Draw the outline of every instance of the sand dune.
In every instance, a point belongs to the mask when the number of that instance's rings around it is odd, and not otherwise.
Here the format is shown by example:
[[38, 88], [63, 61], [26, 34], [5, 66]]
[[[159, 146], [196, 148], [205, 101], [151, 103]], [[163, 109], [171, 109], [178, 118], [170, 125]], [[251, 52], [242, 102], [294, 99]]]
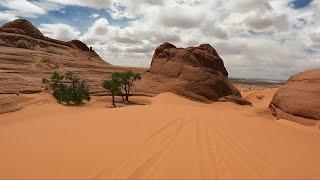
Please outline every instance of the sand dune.
[[[223, 103], [204, 104], [188, 100], [170, 93], [165, 93], [149, 99], [150, 105], [115, 108], [106, 108], [104, 104], [85, 107], [64, 107], [51, 102], [33, 105], [14, 113], [0, 115], [0, 178], [60, 178], [111, 179], [180, 179], [271, 178], [320, 178], [320, 134], [315, 128], [301, 129], [299, 125], [289, 125], [280, 121], [275, 121], [267, 110], [267, 105], [274, 90], [258, 91], [246, 94], [246, 98], [253, 100], [254, 107]], [[266, 98], [255, 100], [256, 94], [264, 94]]]

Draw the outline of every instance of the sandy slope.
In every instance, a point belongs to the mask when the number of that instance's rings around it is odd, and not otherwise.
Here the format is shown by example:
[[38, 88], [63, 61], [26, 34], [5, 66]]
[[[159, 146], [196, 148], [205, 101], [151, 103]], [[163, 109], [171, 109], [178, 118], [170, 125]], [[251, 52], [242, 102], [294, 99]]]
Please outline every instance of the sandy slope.
[[275, 90], [271, 89], [253, 92], [266, 95], [263, 100], [255, 100], [255, 94], [246, 94], [248, 98], [254, 101], [254, 107], [244, 107], [228, 103], [203, 104], [190, 101], [169, 93], [165, 93], [150, 99], [151, 105], [125, 107], [113, 109], [102, 106], [76, 107], [65, 107], [50, 103], [34, 105], [17, 112], [0, 116], [0, 178], [67, 178], [118, 179], [122, 178], [171, 179], [181, 178], [185, 179], [242, 178], [320, 178], [320, 133], [314, 128], [303, 128], [299, 125], [290, 125], [274, 120], [265, 108]]

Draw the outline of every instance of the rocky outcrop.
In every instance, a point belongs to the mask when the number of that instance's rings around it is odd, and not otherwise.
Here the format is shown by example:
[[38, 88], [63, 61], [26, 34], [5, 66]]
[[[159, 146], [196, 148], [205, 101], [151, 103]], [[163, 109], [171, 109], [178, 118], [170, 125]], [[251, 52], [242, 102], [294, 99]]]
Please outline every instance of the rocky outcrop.
[[[102, 95], [107, 94], [101, 86], [102, 79], [107, 77], [116, 71], [122, 71], [128, 68], [118, 67], [112, 66], [101, 59], [94, 51], [81, 41], [77, 40], [66, 42], [53, 39], [46, 37], [34, 26], [26, 20], [20, 19], [5, 24], [0, 27], [0, 107], [5, 109], [4, 105], [22, 101], [19, 105], [24, 106], [22, 94], [27, 93], [35, 93], [42, 92], [44, 88], [41, 82], [42, 78], [48, 78], [55, 71], [65, 72], [69, 71], [87, 80], [92, 95]], [[171, 44], [165, 43], [157, 48], [153, 57], [151, 67], [148, 72], [143, 74], [143, 80], [139, 82], [135, 89], [135, 94], [154, 95], [163, 92], [173, 92], [179, 95], [205, 102], [215, 100], [228, 95], [240, 96], [239, 92], [228, 80], [228, 74], [221, 59], [213, 47], [207, 44], [200, 45], [200, 47], [178, 48]], [[144, 72], [145, 69], [130, 68], [132, 70], [138, 72]], [[12, 108], [4, 110], [9, 113]]]
[[274, 96], [270, 104], [270, 107], [275, 116], [279, 117], [277, 118], [294, 119], [292, 120], [299, 119], [320, 120], [320, 69], [316, 69], [300, 73], [290, 78], [287, 83], [278, 90]]
[[71, 46], [71, 47], [81, 49], [79, 50], [85, 51], [89, 51], [91, 50], [87, 47], [88, 46], [79, 40], [73, 40], [69, 42]]
[[[103, 95], [107, 93], [101, 86], [102, 79], [108, 77], [115, 71], [122, 71], [126, 69], [110, 65], [103, 60], [92, 50], [85, 44], [78, 40], [73, 40], [69, 42], [64, 42], [46, 37], [34, 26], [26, 20], [19, 19], [5, 24], [0, 27], [0, 107], [0, 113], [8, 112], [20, 109], [29, 104], [35, 102], [34, 99], [26, 98], [24, 94], [43, 92], [44, 88], [42, 82], [42, 78], [47, 78], [52, 75], [54, 71], [63, 72], [71, 71], [76, 75], [79, 75], [87, 81], [90, 87], [90, 91], [92, 95]], [[135, 71], [144, 71], [139, 69], [131, 69]]]
[[247, 106], [245, 105], [252, 106], [252, 103], [249, 101], [241, 97], [233, 95], [229, 95], [224, 97], [223, 97], [218, 100], [221, 102], [229, 102], [234, 103], [240, 105]]
[[169, 43], [165, 43], [156, 48], [152, 61], [150, 70], [146, 73], [145, 73], [142, 81], [144, 89], [154, 92], [165, 92], [169, 91], [193, 99], [204, 101], [217, 101], [219, 98], [230, 95], [240, 96], [239, 92], [228, 80], [228, 74], [223, 62], [213, 47], [208, 44], [203, 44], [198, 47], [178, 48]]
[[48, 53], [69, 55], [71, 50], [78, 50], [87, 52], [91, 52], [91, 56], [99, 56], [95, 52], [91, 50], [82, 42], [78, 40], [74, 40], [67, 42], [57, 40], [49, 38], [45, 36], [34, 26], [28, 21], [23, 19], [18, 19], [11, 22], [5, 24], [0, 27], [0, 46], [19, 48], [48, 52]]
[[15, 34], [25, 35], [31, 37], [39, 39], [45, 39], [45, 36], [34, 26], [28, 21], [24, 19], [18, 19], [11, 22], [4, 24], [0, 27], [0, 31], [3, 32]]
[[4, 24], [0, 28], [0, 94], [33, 93], [41, 92], [43, 86], [41, 82], [42, 78], [50, 76], [55, 71], [59, 71], [63, 72], [70, 71], [77, 75], [79, 74], [88, 81], [92, 94], [99, 94], [105, 91], [100, 86], [102, 78], [108, 77], [112, 72], [117, 71], [124, 70], [124, 68], [112, 66], [100, 58], [94, 51], [87, 47], [87, 45], [78, 40], [73, 40], [69, 42], [58, 41], [44, 36], [36, 27], [26, 20], [20, 19]]

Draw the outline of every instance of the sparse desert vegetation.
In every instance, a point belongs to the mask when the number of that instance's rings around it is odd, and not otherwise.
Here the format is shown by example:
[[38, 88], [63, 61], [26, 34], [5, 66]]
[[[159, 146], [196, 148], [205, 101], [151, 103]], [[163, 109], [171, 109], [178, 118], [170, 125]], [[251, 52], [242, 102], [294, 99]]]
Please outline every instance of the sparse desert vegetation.
[[69, 104], [80, 105], [82, 104], [84, 100], [89, 101], [90, 101], [90, 96], [89, 87], [87, 84], [85, 80], [81, 80], [81, 79], [75, 76], [70, 72], [69, 72], [62, 74], [56, 72], [48, 79], [44, 78], [42, 81], [52, 92], [54, 98], [60, 103], [65, 103], [69, 105]]
[[111, 93], [112, 99], [112, 104], [115, 108], [116, 105], [115, 102], [115, 97], [116, 95], [121, 96], [125, 96], [125, 101], [129, 102], [129, 97], [131, 94], [132, 89], [136, 81], [141, 79], [141, 74], [139, 73], [135, 73], [129, 70], [128, 71], [120, 72], [114, 72], [111, 77], [110, 79], [107, 79], [102, 82], [102, 86], [109, 92]]

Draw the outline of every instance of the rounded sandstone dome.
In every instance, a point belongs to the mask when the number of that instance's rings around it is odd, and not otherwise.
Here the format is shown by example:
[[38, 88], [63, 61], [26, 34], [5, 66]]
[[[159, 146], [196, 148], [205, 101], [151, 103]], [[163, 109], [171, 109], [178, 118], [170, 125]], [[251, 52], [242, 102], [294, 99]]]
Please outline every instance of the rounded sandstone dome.
[[203, 44], [198, 47], [177, 48], [177, 47], [169, 43], [164, 43], [159, 46], [156, 49], [153, 56], [151, 66], [149, 72], [150, 74], [145, 76], [144, 80], [144, 88], [159, 92], [173, 92], [182, 96], [202, 101], [216, 101], [220, 98], [228, 95], [241, 96], [239, 92], [228, 79], [228, 73], [221, 58], [212, 46], [208, 44]]
[[39, 29], [38, 29], [34, 26], [28, 21], [24, 19], [17, 19], [15, 20], [2, 25], [0, 28], [0, 31], [8, 33], [20, 34], [29, 36], [34, 38], [38, 38], [39, 39], [44, 38], [44, 36], [40, 31]]
[[[286, 118], [281, 115], [283, 114], [287, 114], [291, 117], [293, 116], [316, 120], [320, 120], [320, 69], [315, 69], [300, 73], [291, 77], [286, 84], [279, 89], [274, 96], [271, 103], [270, 102], [270, 107], [278, 118]], [[278, 112], [281, 111], [281, 113]]]

